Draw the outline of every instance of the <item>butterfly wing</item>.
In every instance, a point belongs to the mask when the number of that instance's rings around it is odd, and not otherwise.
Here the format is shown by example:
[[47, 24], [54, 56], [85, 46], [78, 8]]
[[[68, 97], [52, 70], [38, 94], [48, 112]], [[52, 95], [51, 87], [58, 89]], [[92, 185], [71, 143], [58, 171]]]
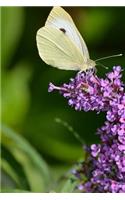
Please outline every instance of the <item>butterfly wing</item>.
[[60, 29], [61, 28], [65, 30], [66, 32], [65, 34], [71, 39], [81, 52], [82, 53], [84, 58], [84, 62], [86, 62], [88, 58], [89, 60], [89, 55], [87, 47], [84, 40], [83, 39], [75, 25], [70, 15], [61, 7], [53, 7], [53, 8], [50, 13], [45, 24], [45, 26], [50, 26], [54, 28]]
[[81, 52], [68, 36], [62, 31], [61, 30], [51, 26], [45, 25], [45, 26], [39, 29], [37, 33], [36, 39], [37, 41], [37, 45], [40, 57], [48, 64], [58, 68], [60, 69], [71, 70], [79, 70], [82, 68], [84, 61], [84, 60], [83, 56]]

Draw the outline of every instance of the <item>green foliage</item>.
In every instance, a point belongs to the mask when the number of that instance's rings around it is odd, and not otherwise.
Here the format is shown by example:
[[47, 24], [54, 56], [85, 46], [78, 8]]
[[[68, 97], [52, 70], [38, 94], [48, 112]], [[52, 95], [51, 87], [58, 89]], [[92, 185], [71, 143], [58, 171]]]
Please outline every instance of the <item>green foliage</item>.
[[63, 188], [62, 186], [61, 192], [64, 193], [74, 192], [76, 185], [77, 187], [77, 182], [75, 181], [73, 181], [70, 179], [65, 182], [67, 183], [64, 183]]
[[8, 161], [3, 158], [3, 160], [1, 157], [1, 164], [0, 162], [1, 166], [1, 169], [15, 182], [18, 187], [21, 187], [18, 175], [16, 172], [16, 170], [14, 170]]
[[1, 44], [1, 53], [2, 67], [6, 68], [8, 65], [14, 54], [18, 44], [21, 36], [22, 34], [24, 22], [24, 10], [23, 8], [15, 7], [2, 7], [1, 10], [1, 16], [2, 20], [1, 25], [1, 37], [2, 35]]
[[[80, 22], [80, 28], [81, 26], [83, 30], [82, 31], [84, 34], [85, 38], [89, 40], [92, 44], [96, 44], [101, 42], [100, 41], [104, 38], [106, 33], [107, 33], [109, 28], [111, 27], [113, 18], [112, 11], [110, 10], [100, 9], [96, 8], [92, 10], [89, 12], [89, 16], [88, 14], [85, 19], [85, 23], [83, 27], [82, 24], [82, 19]], [[84, 21], [84, 14], [82, 11], [81, 16], [81, 17]], [[97, 36], [98, 34], [98, 38]]]
[[[47, 164], [45, 162], [43, 159], [37, 152], [23, 137], [18, 134], [14, 132], [9, 128], [4, 125], [2, 125], [2, 143], [6, 149], [10, 152], [15, 159], [22, 167], [26, 175], [30, 189], [33, 192], [41, 192], [47, 190], [45, 189], [49, 189], [45, 187], [48, 185], [48, 184], [50, 177]], [[10, 175], [13, 180], [17, 183], [18, 187], [20, 186], [19, 180], [18, 179], [18, 175], [16, 171], [16, 169], [12, 169], [12, 168], [7, 161], [4, 161], [2, 165], [3, 169], [4, 170]]]
[[9, 71], [3, 75], [2, 91], [2, 118], [3, 122], [11, 126], [18, 125], [21, 123], [28, 109], [29, 105], [30, 97], [28, 85], [28, 81], [30, 77], [30, 71], [27, 67], [26, 63], [20, 63], [20, 64], [13, 69], [14, 70]]

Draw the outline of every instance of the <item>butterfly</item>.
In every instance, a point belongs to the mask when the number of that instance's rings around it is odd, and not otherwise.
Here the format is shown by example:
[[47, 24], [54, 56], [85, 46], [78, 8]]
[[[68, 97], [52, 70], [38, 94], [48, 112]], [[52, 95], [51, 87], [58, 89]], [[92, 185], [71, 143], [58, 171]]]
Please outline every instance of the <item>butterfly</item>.
[[[95, 69], [96, 62], [90, 59], [89, 53], [85, 42], [75, 25], [70, 15], [61, 7], [53, 7], [45, 23], [45, 26], [41, 28], [37, 31], [36, 38], [37, 46], [39, 54], [43, 61], [47, 64], [60, 69], [67, 70], [71, 70], [86, 71], [88, 70]], [[119, 54], [119, 55], [110, 56], [108, 57], [104, 57], [103, 59], [111, 57], [120, 56], [123, 54]], [[100, 60], [103, 58], [95, 60]]]

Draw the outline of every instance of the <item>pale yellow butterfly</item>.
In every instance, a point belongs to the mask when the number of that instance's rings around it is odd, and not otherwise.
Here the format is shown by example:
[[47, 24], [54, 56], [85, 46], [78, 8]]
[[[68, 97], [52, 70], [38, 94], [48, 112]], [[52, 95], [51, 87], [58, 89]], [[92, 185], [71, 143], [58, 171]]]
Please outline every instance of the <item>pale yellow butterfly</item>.
[[[67, 70], [72, 70], [85, 71], [92, 68], [95, 68], [96, 62], [90, 59], [88, 50], [84, 40], [83, 39], [76, 27], [71, 17], [63, 8], [59, 7], [53, 7], [48, 17], [44, 27], [40, 28], [37, 32], [36, 38], [38, 50], [39, 54], [43, 61], [49, 65], [50, 65], [57, 68]], [[121, 57], [121, 54], [117, 55]], [[100, 60], [102, 59], [97, 59]]]

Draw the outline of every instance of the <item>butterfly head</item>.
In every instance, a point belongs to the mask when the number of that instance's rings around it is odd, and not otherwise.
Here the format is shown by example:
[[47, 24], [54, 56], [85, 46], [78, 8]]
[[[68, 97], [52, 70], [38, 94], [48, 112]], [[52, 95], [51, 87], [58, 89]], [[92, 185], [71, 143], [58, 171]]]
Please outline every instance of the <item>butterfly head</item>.
[[92, 67], [92, 68], [96, 66], [96, 62], [90, 59], [88, 59], [87, 62], [88, 66]]
[[83, 64], [81, 71], [87, 71], [92, 69], [95, 70], [96, 63], [94, 63], [96, 62], [90, 59], [89, 58], [85, 64], [84, 62], [84, 66]]

